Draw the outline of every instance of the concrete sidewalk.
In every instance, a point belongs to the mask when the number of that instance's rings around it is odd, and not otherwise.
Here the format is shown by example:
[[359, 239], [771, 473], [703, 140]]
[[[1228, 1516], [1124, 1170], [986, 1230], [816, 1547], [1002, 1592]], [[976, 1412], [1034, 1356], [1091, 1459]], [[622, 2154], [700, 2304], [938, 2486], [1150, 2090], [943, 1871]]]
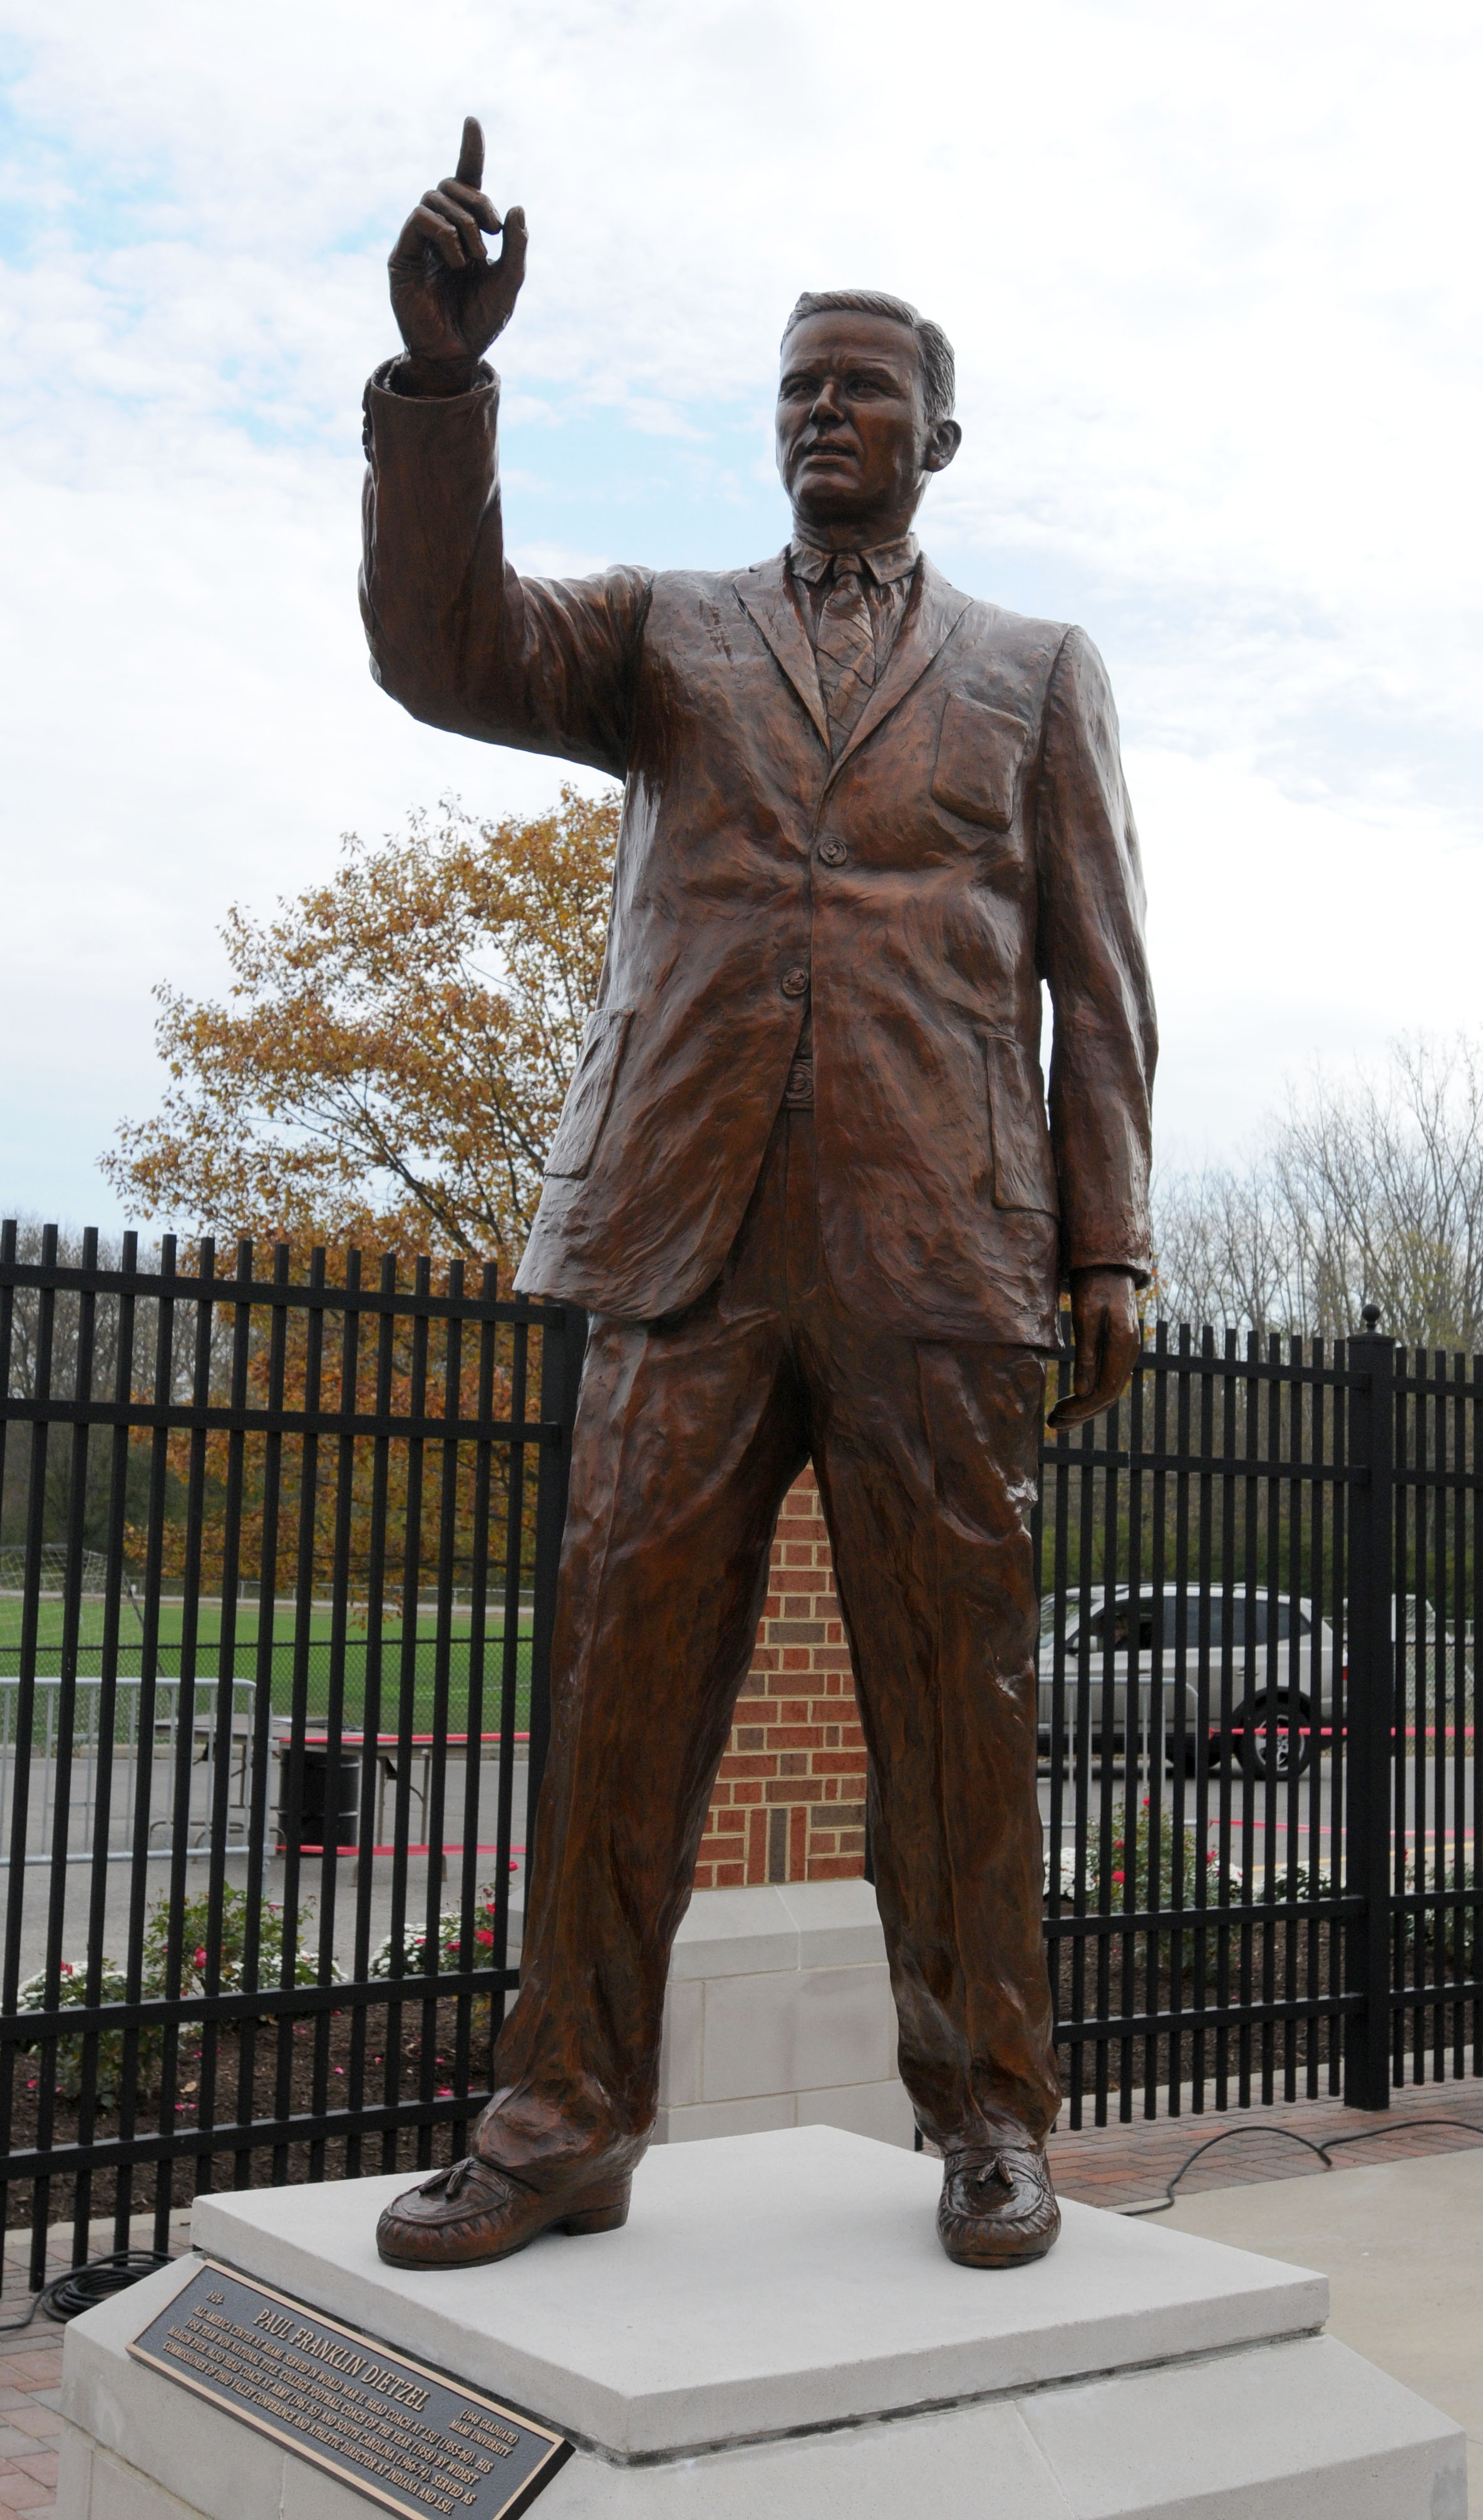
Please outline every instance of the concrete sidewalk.
[[1217, 2189], [1178, 2201], [1170, 2213], [1150, 2218], [1151, 2225], [1190, 2231], [1328, 2274], [1331, 2290], [1329, 2332], [1462, 2424], [1469, 2438], [1469, 2513], [1483, 2520], [1483, 2147], [1430, 2157]]

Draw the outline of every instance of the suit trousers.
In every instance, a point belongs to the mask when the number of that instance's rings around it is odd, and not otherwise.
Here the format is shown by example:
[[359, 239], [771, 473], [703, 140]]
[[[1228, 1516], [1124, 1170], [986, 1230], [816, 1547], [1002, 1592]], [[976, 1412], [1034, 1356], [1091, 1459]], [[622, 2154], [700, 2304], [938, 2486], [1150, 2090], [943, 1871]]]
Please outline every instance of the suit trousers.
[[667, 1964], [768, 1584], [770, 1544], [783, 1496], [811, 1458], [818, 1477], [866, 1733], [876, 1882], [900, 2030], [900, 2069], [922, 2132], [946, 2149], [1045, 2135], [1059, 2103], [1042, 1929], [1043, 1850], [1036, 1782], [1036, 1605], [1030, 1530], [1043, 1419], [1044, 1359], [1024, 1347], [921, 1339], [878, 1329], [835, 1302], [821, 1246], [812, 1116], [784, 1107], [724, 1274], [697, 1304], [667, 1320], [593, 1319], [576, 1418], [553, 1658], [553, 1731], [537, 1819], [519, 1995], [496, 2048], [495, 2095], [475, 2137], [479, 2152], [535, 2176], [589, 2150], [636, 2157], [652, 2128]]

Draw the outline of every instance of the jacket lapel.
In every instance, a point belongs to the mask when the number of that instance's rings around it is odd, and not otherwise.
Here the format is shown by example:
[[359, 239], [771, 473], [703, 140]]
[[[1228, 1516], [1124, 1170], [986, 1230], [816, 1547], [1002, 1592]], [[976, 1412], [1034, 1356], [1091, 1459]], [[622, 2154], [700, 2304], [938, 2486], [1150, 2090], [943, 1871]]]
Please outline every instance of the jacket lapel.
[[828, 719], [812, 649], [791, 595], [783, 559], [778, 557], [738, 575], [734, 582], [737, 593], [806, 709], [828, 751], [830, 747]]
[[954, 588], [923, 555], [921, 562], [918, 588], [904, 617], [883, 676], [871, 694], [832, 769], [835, 774], [915, 685], [936, 656], [972, 601]]

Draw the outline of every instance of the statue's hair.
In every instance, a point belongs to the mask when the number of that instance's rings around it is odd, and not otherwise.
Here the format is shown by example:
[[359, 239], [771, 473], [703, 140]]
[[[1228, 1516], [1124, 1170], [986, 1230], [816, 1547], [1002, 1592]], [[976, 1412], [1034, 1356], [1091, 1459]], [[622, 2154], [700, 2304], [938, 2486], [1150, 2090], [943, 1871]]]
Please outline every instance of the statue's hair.
[[884, 292], [864, 291], [804, 292], [792, 309], [783, 335], [784, 346], [793, 329], [809, 316], [835, 311], [875, 314], [899, 323], [911, 331], [916, 339], [922, 372], [927, 421], [934, 424], [953, 415], [956, 393], [956, 366], [953, 348], [945, 333], [907, 301]]

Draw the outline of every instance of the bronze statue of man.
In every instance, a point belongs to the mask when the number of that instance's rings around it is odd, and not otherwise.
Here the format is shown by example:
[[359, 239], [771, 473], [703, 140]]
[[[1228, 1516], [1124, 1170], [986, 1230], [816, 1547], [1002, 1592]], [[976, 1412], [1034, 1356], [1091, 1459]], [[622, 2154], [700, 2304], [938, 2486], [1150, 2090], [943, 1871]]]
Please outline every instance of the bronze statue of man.
[[[496, 460], [497, 382], [481, 355], [511, 316], [525, 265], [524, 214], [500, 218], [482, 192], [482, 137], [470, 121], [457, 170], [414, 209], [390, 258], [392, 301], [407, 350], [368, 386], [364, 615], [379, 682], [418, 718], [468, 736], [589, 764], [625, 784], [607, 961], [517, 1284], [589, 1309], [553, 1660], [553, 1719], [517, 1998], [471, 2157], [399, 2198], [381, 2221], [382, 2256], [420, 2266], [494, 2260], [548, 2229], [616, 2227], [653, 2123], [667, 1961], [761, 1607], [780, 1500], [810, 1460], [819, 1478], [869, 1751], [874, 1859], [909, 2096], [946, 2171], [937, 2227], [950, 2257], [990, 2268], [1043, 2255], [1059, 2227], [1043, 2145], [1059, 2100], [1043, 1939], [1031, 1515], [1060, 1285], [1069, 1283], [1077, 1362], [1061, 1425], [1104, 1410], [1123, 1388], [1140, 1345], [1136, 1291], [1148, 1272], [1149, 1091], [1155, 1049], [1138, 850], [1105, 670], [1080, 630], [1012, 614], [955, 591], [921, 554], [910, 528], [927, 481], [958, 450], [951, 346], [904, 301], [866, 292], [801, 297], [784, 336], [776, 444], [794, 532], [781, 557], [730, 573], [611, 568], [581, 581], [520, 579], [505, 561]], [[1040, 1065], [1042, 980], [1055, 1012], [1048, 1113]]]

